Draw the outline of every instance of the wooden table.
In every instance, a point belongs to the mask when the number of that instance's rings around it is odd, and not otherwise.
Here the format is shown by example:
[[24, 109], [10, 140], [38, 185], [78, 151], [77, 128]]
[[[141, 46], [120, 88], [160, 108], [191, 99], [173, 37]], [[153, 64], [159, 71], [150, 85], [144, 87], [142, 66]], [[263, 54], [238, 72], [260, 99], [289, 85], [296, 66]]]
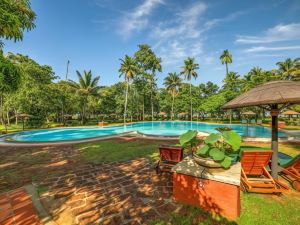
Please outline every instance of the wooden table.
[[174, 201], [199, 207], [214, 214], [222, 215], [230, 219], [237, 219], [240, 215], [240, 185], [241, 167], [240, 163], [233, 164], [230, 169], [226, 170], [221, 168], [215, 169], [200, 166], [189, 156], [172, 168], [173, 176], [173, 197]]

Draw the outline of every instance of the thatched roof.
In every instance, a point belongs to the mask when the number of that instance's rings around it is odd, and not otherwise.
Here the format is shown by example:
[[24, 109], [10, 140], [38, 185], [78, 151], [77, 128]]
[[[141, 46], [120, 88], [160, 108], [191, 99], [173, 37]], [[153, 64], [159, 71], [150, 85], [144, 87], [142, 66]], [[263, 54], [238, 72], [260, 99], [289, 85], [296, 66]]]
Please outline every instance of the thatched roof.
[[232, 108], [237, 108], [249, 106], [255, 106], [266, 105], [277, 104], [296, 103], [300, 103], [300, 82], [292, 81], [272, 81], [274, 82], [269, 82], [252, 89], [242, 94], [224, 105], [223, 108], [227, 109]]
[[181, 116], [186, 116], [188, 114], [184, 112], [182, 112], [178, 114], [179, 118]]
[[32, 115], [25, 113], [22, 113], [18, 114], [18, 118], [19, 117], [23, 118], [32, 117]]
[[288, 110], [284, 112], [283, 111], [282, 115], [300, 115], [300, 113], [292, 110]]
[[160, 112], [156, 115], [161, 116], [166, 116], [166, 113], [164, 112]]
[[252, 111], [245, 111], [247, 112], [243, 112], [242, 115], [256, 115], [256, 113]]

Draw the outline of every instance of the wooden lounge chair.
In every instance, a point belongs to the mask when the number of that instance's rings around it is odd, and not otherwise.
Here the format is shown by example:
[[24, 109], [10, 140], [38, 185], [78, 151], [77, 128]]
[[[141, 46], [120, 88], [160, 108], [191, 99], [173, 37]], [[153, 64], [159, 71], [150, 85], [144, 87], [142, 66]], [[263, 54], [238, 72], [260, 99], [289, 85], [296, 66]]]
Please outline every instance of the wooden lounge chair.
[[288, 162], [284, 164], [281, 164], [280, 167], [281, 173], [290, 178], [293, 188], [297, 190], [298, 191], [300, 191], [300, 154], [298, 154], [298, 155]]
[[259, 118], [256, 122], [257, 125], [262, 125], [262, 120], [259, 120]]
[[170, 171], [172, 167], [178, 163], [178, 162], [182, 161], [183, 157], [183, 148], [179, 146], [161, 146], [159, 147], [160, 159], [157, 164], [156, 169], [157, 173], [161, 173], [163, 171]]
[[264, 193], [281, 193], [288, 190], [288, 187], [278, 181], [273, 179], [269, 173], [266, 168], [270, 160], [272, 155], [272, 151], [268, 150], [251, 150], [247, 151], [243, 151], [241, 161], [242, 169], [241, 180], [242, 186], [245, 190], [249, 192]]

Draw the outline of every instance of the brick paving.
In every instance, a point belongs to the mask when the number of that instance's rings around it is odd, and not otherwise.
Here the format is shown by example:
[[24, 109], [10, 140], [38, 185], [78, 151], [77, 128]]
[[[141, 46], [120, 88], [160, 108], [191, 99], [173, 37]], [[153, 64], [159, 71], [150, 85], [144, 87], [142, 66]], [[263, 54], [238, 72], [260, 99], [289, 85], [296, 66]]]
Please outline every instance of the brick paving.
[[61, 207], [66, 211], [72, 213], [73, 222], [80, 225], [93, 224], [148, 224], [152, 221], [158, 218], [162, 218], [175, 210], [179, 210], [179, 206], [172, 202], [172, 183], [171, 174], [165, 172], [161, 175], [157, 175], [151, 163], [147, 159], [142, 158], [124, 162], [120, 162], [80, 165], [72, 170], [72, 172], [62, 176], [47, 178], [38, 185], [50, 187], [49, 191], [43, 194], [41, 198], [52, 198], [51, 205], [56, 205], [48, 210], [52, 213], [54, 219], [58, 217], [62, 210], [56, 210]]
[[24, 188], [22, 188], [6, 193], [0, 194], [0, 224], [3, 225], [38, 225], [42, 224], [32, 203], [31, 197], [28, 194]]

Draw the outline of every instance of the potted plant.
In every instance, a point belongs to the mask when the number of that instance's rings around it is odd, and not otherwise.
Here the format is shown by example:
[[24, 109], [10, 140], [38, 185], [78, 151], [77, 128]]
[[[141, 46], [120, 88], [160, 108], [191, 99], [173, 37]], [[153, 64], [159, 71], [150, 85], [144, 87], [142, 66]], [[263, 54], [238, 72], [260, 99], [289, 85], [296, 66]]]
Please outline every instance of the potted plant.
[[219, 133], [213, 133], [206, 137], [204, 141], [204, 145], [197, 149], [193, 156], [195, 161], [199, 164], [203, 166], [210, 167], [222, 167], [227, 170], [232, 164], [234, 156], [237, 156], [241, 145], [241, 136], [237, 133], [233, 131], [229, 130], [221, 131]]
[[180, 134], [179, 141], [181, 146], [186, 149], [189, 149], [191, 156], [196, 150], [198, 144], [199, 146], [200, 141], [197, 138], [197, 133], [199, 133], [195, 130], [190, 130], [185, 133], [181, 135]]

